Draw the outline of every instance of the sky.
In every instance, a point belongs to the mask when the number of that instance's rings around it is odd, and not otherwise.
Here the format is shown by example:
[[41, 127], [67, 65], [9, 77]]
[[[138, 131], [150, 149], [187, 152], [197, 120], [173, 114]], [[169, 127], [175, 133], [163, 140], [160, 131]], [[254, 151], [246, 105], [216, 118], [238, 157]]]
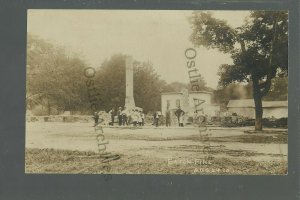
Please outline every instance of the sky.
[[[186, 64], [187, 60], [184, 53], [187, 48], [195, 47], [189, 40], [192, 30], [187, 18], [191, 15], [192, 11], [180, 10], [76, 10], [62, 10], [32, 9], [28, 11], [27, 32], [38, 36], [54, 44], [64, 46], [69, 54], [74, 53], [78, 54], [92, 67], [99, 67], [104, 60], [109, 58], [113, 55], [119, 53], [130, 55], [137, 61], [150, 61], [155, 69], [162, 79], [169, 83], [176, 81], [186, 83], [189, 81], [188, 72]], [[230, 55], [221, 53], [216, 50], [207, 50], [205, 47], [196, 48], [197, 54], [195, 59], [196, 65], [209, 87], [216, 88], [218, 83], [219, 78], [217, 74], [218, 69], [221, 64], [231, 64], [232, 62]], [[249, 15], [249, 11], [211, 11], [213, 15], [217, 18], [226, 20], [231, 27], [237, 27], [243, 24], [245, 18]]]

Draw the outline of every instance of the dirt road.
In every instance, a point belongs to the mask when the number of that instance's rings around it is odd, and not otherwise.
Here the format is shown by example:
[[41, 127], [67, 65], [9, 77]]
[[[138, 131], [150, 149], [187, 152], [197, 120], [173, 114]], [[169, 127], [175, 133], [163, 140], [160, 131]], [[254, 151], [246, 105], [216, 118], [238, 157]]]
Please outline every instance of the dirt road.
[[[105, 151], [122, 156], [119, 160], [111, 162], [111, 173], [148, 173], [211, 174], [284, 174], [287, 169], [287, 134], [285, 129], [278, 133], [278, 129], [272, 133], [264, 134], [260, 133], [254, 134], [245, 134], [243, 130], [251, 130], [251, 127], [245, 128], [225, 128], [209, 127], [207, 131], [201, 133], [196, 127], [186, 127], [182, 128], [176, 127], [167, 128], [163, 127], [146, 127], [134, 129], [122, 128], [113, 128], [103, 127], [105, 139], [108, 143]], [[90, 163], [91, 168], [93, 169], [93, 163], [102, 162], [95, 158], [97, 150], [97, 144], [94, 129], [90, 123], [71, 123], [39, 122], [26, 123], [26, 171], [30, 173], [100, 173], [104, 171], [98, 168], [93, 170], [86, 168], [86, 163]], [[56, 165], [62, 167], [54, 167], [51, 171], [46, 161], [40, 162], [41, 157], [40, 153], [44, 152], [44, 156], [48, 154], [61, 155], [52, 161], [52, 165], [61, 158], [73, 157], [75, 160], [79, 158], [76, 153], [73, 156], [73, 151], [88, 152], [93, 155], [89, 160], [82, 161], [81, 165], [85, 167], [70, 171], [66, 170], [64, 162], [60, 161]], [[46, 149], [56, 149], [54, 150], [44, 150]], [[209, 152], [204, 150], [209, 148]], [[206, 159], [210, 156], [210, 160]]]

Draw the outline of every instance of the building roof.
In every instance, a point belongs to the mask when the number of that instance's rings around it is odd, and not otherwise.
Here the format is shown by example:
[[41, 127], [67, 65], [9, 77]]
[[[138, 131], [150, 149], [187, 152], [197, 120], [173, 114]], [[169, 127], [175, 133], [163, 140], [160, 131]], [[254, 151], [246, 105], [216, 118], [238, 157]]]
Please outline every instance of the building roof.
[[[246, 108], [244, 107], [253, 108], [255, 107], [254, 103], [254, 99], [243, 99], [239, 100], [230, 100], [228, 104], [227, 105], [228, 108]], [[267, 107], [288, 107], [288, 101], [262, 101], [262, 107], [266, 108]]]
[[[212, 92], [206, 91], [188, 91], [189, 94], [193, 94], [197, 93], [202, 94], [200, 93], [212, 94]], [[161, 95], [178, 94], [184, 94], [181, 92], [162, 92]]]

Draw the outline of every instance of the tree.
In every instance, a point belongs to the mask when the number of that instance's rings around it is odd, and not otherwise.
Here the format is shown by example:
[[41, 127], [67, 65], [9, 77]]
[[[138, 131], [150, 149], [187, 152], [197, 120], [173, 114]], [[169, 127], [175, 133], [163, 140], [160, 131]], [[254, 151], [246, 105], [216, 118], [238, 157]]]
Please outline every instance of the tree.
[[188, 84], [187, 84], [180, 82], [176, 82], [178, 81], [167, 84], [163, 90], [163, 92], [179, 92], [183, 89], [188, 89]]
[[233, 61], [232, 65], [225, 64], [220, 66], [219, 74], [220, 76], [220, 83], [225, 86], [234, 82], [251, 82], [253, 86], [253, 97], [255, 105], [255, 130], [262, 130], [262, 118], [263, 114], [262, 103], [262, 98], [269, 92], [273, 78], [277, 76], [281, 73], [287, 73], [288, 65], [288, 13], [285, 11], [251, 11], [250, 18], [243, 26], [236, 28], [230, 27], [225, 21], [214, 18], [211, 13], [203, 12], [194, 12], [190, 19], [192, 26], [192, 33], [190, 39], [197, 46], [203, 46], [207, 48], [215, 48], [222, 52], [231, 54]]
[[[177, 82], [173, 82], [166, 85], [163, 90], [165, 92], [179, 92], [183, 89], [188, 89], [188, 91], [193, 91], [192, 88], [193, 84], [191, 83], [186, 84], [186, 83], [179, 82], [175, 81]], [[213, 89], [208, 87], [207, 88], [206, 82], [202, 76], [200, 74], [197, 82], [196, 80], [198, 88], [200, 89], [197, 90], [202, 91], [200, 90], [207, 91], [213, 91]]]
[[136, 60], [134, 67], [134, 78], [133, 76], [134, 84], [134, 95], [136, 106], [141, 107], [143, 108], [145, 112], [152, 111], [156, 111], [161, 109], [161, 94], [166, 85], [166, 83], [164, 80], [160, 79], [160, 77], [155, 71], [151, 62], [137, 62]]
[[288, 99], [288, 95], [287, 91], [288, 89], [288, 78], [286, 77], [275, 77], [272, 81], [271, 87], [269, 93], [263, 98], [266, 100], [270, 100], [285, 101]]
[[[97, 70], [95, 79], [96, 87], [99, 91], [101, 97], [102, 105], [100, 105], [100, 108], [107, 110], [121, 106], [124, 106], [125, 100], [126, 91], [125, 84], [126, 80], [125, 67], [125, 63], [126, 55], [120, 54], [116, 54], [109, 59], [103, 62], [99, 70]], [[134, 86], [134, 97], [136, 106], [143, 108], [145, 112], [156, 110], [160, 110], [161, 102], [160, 95], [166, 85], [165, 81], [161, 80], [159, 76], [155, 71], [151, 63], [149, 62], [144, 62], [134, 61], [133, 76]]]
[[96, 71], [95, 82], [95, 87], [98, 91], [100, 95], [101, 101], [101, 105], [99, 105], [99, 109], [108, 111], [112, 108], [116, 108], [123, 105], [125, 101], [125, 55], [118, 54], [113, 56], [108, 60], [105, 60], [102, 64], [100, 68]]
[[[205, 80], [201, 75], [200, 73], [199, 76], [197, 83], [198, 89], [198, 91], [208, 91], [212, 89], [210, 88], [209, 87], [208, 89], [207, 84]], [[192, 86], [195, 84], [189, 83], [188, 85], [188, 89], [189, 91], [193, 91], [192, 88]]]
[[26, 88], [27, 98], [26, 98], [28, 105], [34, 101], [38, 104], [45, 105], [48, 110], [48, 114], [51, 114], [52, 107], [61, 111], [67, 110], [71, 111], [84, 110], [88, 108], [89, 102], [86, 93], [86, 88], [84, 80], [83, 70], [87, 65], [76, 55], [70, 56], [66, 55], [64, 48], [56, 46], [34, 35], [28, 34], [27, 43], [27, 71]]
[[231, 83], [227, 85], [228, 86], [218, 85], [217, 91], [216, 89], [213, 93], [213, 101], [216, 103], [220, 104], [222, 109], [225, 109], [229, 101], [229, 100], [244, 99], [248, 99], [252, 97], [252, 86], [251, 84]]

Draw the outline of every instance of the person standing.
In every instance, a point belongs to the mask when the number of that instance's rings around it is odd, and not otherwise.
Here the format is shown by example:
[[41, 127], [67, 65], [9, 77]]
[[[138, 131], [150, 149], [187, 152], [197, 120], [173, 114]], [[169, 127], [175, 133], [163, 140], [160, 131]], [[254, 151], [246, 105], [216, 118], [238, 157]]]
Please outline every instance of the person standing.
[[144, 125], [145, 121], [144, 123], [145, 115], [143, 112], [144, 111], [141, 111], [142, 125], [143, 127]]
[[139, 119], [139, 113], [137, 109], [135, 109], [132, 115], [133, 125], [136, 127], [138, 123]]
[[178, 119], [178, 123], [180, 127], [183, 127], [183, 115], [186, 113], [182, 110], [181, 110], [180, 106], [179, 106], [175, 113], [175, 115], [176, 115]]
[[126, 107], [124, 107], [124, 109], [122, 111], [122, 124], [124, 127], [125, 124], [128, 125], [127, 112]]
[[133, 110], [128, 110], [127, 113], [127, 122], [129, 126], [132, 124], [133, 120], [132, 121]]
[[113, 126], [114, 126], [114, 123], [115, 111], [113, 107], [109, 112], [110, 116], [111, 116], [111, 120], [110, 125]]
[[140, 110], [138, 114], [138, 120], [139, 126], [142, 126], [142, 121], [143, 123], [142, 116], [142, 111]]
[[171, 113], [169, 109], [167, 109], [166, 114], [166, 125], [168, 128], [171, 124]]
[[183, 118], [184, 112], [181, 112], [179, 119], [179, 126], [182, 127], [183, 127]]
[[118, 123], [120, 127], [122, 124], [122, 107], [119, 107], [119, 109], [117, 113], [118, 117]]
[[158, 110], [156, 113], [155, 111], [154, 118], [154, 123], [157, 128], [159, 124], [159, 115]]
[[93, 116], [95, 124], [95, 127], [97, 125], [99, 120], [99, 116], [97, 112], [94, 112]]
[[197, 126], [202, 125], [203, 125], [205, 121], [205, 117], [204, 114], [203, 109], [199, 110], [195, 110], [194, 112], [193, 123], [199, 125]]

